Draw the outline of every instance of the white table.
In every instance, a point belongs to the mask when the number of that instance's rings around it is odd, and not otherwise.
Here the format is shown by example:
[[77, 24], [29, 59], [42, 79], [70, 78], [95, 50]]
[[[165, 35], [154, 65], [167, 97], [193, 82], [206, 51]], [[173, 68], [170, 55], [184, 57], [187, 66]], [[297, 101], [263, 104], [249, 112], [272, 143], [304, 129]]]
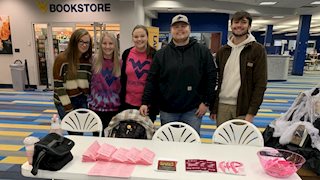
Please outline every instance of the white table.
[[[156, 155], [155, 160], [158, 158], [173, 159], [178, 160], [176, 172], [163, 172], [155, 171], [153, 165], [149, 166], [144, 166], [138, 165], [136, 166], [130, 179], [135, 180], [158, 179], [165, 180], [205, 180], [209, 179], [228, 180], [279, 180], [268, 175], [263, 171], [256, 153], [263, 148], [259, 147], [248, 146], [228, 145], [204, 144], [169, 142], [163, 142], [147, 140], [124, 139], [112, 138], [105, 138], [82, 136], [66, 136], [75, 142], [72, 152], [74, 159], [70, 162], [62, 169], [56, 172], [43, 170], [39, 170], [37, 176], [32, 176], [31, 171], [32, 167], [27, 162], [22, 165], [21, 169], [22, 175], [29, 177], [56, 179], [75, 179], [79, 180], [116, 179], [120, 179], [118, 178], [95, 176], [88, 176], [87, 173], [95, 163], [81, 163], [82, 155], [87, 148], [96, 140], [100, 143], [107, 143], [118, 147], [128, 148], [135, 147], [139, 149], [146, 147], [155, 152]], [[220, 173], [198, 172], [185, 172], [185, 159], [203, 159], [219, 161], [226, 160], [234, 160], [244, 163], [246, 172], [246, 176], [229, 175]], [[285, 180], [299, 180], [301, 179], [296, 173]]]

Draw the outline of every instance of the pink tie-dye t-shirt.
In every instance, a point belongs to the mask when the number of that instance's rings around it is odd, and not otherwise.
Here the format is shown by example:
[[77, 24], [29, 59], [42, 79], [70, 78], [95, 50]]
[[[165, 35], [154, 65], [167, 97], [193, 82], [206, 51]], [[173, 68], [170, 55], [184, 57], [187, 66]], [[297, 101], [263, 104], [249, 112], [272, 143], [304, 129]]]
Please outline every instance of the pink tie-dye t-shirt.
[[88, 102], [89, 108], [95, 111], [107, 112], [108, 111], [117, 111], [120, 105], [120, 99], [119, 95], [121, 87], [120, 81], [120, 77], [116, 77], [112, 74], [113, 68], [113, 61], [109, 59], [104, 59], [103, 65], [102, 69], [100, 73], [94, 73], [93, 71], [92, 78], [90, 88], [90, 94], [88, 98]]

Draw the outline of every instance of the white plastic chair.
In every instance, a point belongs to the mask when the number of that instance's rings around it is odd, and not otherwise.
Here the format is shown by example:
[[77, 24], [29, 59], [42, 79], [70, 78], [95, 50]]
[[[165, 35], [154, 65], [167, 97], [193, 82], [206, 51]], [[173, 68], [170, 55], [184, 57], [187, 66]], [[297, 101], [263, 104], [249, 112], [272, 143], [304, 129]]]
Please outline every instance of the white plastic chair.
[[197, 143], [201, 143], [201, 139], [199, 135], [196, 130], [195, 130], [190, 126], [187, 124], [180, 122], [171, 122], [162, 126], [157, 130], [153, 136], [152, 140], [159, 141], [171, 141], [180, 142]]
[[244, 120], [238, 119], [234, 119], [223, 123], [216, 129], [213, 135], [213, 142], [219, 144], [231, 144], [246, 145], [262, 147], [264, 146], [264, 142], [263, 137], [261, 133], [258, 128], [251, 123]]
[[88, 109], [86, 109], [80, 108], [82, 109], [77, 109], [70, 112], [62, 119], [61, 124], [61, 129], [74, 132], [95, 132], [99, 131], [99, 137], [103, 136], [102, 135], [102, 128], [103, 128], [101, 120], [98, 115], [94, 112]]

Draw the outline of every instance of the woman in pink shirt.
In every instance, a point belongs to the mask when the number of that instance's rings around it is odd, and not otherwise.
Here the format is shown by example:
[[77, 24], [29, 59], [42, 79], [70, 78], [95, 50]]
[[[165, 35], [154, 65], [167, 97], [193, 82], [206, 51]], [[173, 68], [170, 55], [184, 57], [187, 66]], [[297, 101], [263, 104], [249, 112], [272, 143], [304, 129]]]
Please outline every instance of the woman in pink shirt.
[[[148, 40], [148, 32], [146, 27], [142, 25], [138, 25], [133, 28], [132, 34], [132, 38], [134, 46], [128, 49], [123, 52], [122, 57], [123, 62], [121, 70], [121, 86], [122, 86], [120, 95], [121, 105], [121, 110], [130, 109], [139, 109], [141, 105], [142, 101], [142, 97], [148, 74], [150, 68], [152, 63], [152, 59], [156, 51], [154, 48], [149, 45]], [[150, 109], [149, 116], [152, 121], [156, 120], [156, 116], [158, 113], [157, 106], [152, 106]]]

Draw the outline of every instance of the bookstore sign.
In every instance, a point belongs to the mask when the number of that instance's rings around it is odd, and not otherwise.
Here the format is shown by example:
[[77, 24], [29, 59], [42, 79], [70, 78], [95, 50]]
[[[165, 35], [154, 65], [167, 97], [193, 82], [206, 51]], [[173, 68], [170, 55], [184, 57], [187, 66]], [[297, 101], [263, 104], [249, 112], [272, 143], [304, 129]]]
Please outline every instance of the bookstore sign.
[[39, 9], [44, 13], [48, 12], [55, 13], [62, 13], [60, 12], [66, 13], [70, 12], [70, 13], [93, 12], [110, 12], [111, 10], [111, 3], [65, 3], [49, 4], [48, 1], [43, 1], [37, 0], [36, 3]]

